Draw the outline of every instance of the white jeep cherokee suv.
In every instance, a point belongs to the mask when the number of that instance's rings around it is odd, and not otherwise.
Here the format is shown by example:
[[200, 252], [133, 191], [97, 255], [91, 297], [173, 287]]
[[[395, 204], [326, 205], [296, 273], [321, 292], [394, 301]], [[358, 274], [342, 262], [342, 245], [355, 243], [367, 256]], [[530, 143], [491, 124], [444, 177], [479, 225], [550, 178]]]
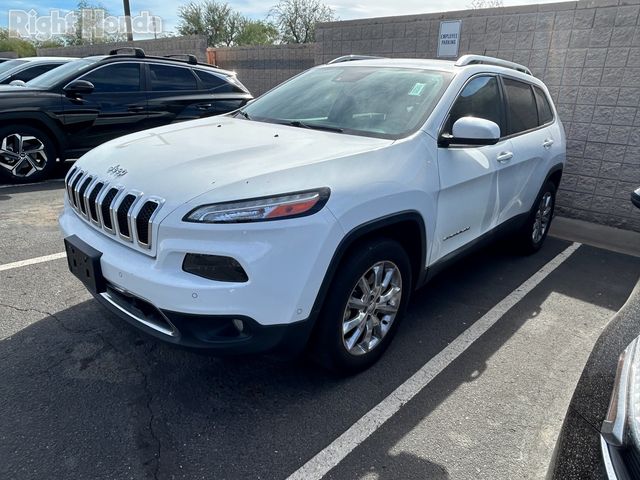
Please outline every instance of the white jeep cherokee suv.
[[411, 292], [420, 286], [446, 262], [499, 231], [510, 229], [525, 252], [539, 250], [548, 232], [565, 158], [565, 133], [545, 85], [522, 66], [488, 57], [464, 56], [456, 62], [410, 59], [362, 59], [319, 66], [300, 74], [232, 114], [166, 126], [125, 136], [96, 148], [81, 158], [67, 176], [65, 207], [60, 219], [70, 267], [102, 304], [142, 330], [174, 344], [235, 354], [278, 350], [295, 353], [307, 348], [322, 365], [343, 372], [355, 372], [374, 363], [388, 346], [405, 311]]

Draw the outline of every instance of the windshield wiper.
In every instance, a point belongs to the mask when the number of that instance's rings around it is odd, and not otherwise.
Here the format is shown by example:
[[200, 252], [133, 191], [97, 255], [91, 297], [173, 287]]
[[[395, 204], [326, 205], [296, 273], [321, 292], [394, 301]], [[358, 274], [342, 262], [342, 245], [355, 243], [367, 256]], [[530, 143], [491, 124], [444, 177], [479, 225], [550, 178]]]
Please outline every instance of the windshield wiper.
[[250, 115], [246, 112], [242, 110], [237, 110], [239, 111], [235, 112], [243, 116], [245, 119], [250, 120], [252, 120], [251, 119]]
[[343, 129], [342, 128], [329, 126], [318, 124], [312, 124], [296, 120], [295, 121], [283, 122], [283, 124], [301, 128], [329, 131], [331, 132], [342, 133]]

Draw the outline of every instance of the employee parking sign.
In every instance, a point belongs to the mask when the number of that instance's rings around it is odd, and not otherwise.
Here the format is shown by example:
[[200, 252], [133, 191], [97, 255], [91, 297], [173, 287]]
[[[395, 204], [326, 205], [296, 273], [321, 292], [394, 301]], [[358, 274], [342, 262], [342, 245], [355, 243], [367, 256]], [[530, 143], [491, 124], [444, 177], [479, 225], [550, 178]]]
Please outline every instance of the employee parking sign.
[[460, 32], [462, 20], [456, 20], [454, 21], [444, 21], [440, 22], [440, 28], [438, 46], [437, 57], [456, 57], [458, 56]]

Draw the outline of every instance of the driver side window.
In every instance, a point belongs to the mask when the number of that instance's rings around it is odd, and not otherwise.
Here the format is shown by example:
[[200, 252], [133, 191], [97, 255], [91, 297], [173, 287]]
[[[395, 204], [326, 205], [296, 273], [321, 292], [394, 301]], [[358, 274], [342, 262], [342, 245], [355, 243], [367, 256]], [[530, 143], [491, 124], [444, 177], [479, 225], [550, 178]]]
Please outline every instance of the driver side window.
[[502, 118], [502, 101], [500, 95], [498, 80], [496, 76], [481, 76], [473, 79], [466, 85], [455, 102], [451, 110], [445, 126], [444, 133], [451, 133], [453, 124], [460, 118], [470, 116], [489, 120], [500, 126], [502, 134], [504, 134]]

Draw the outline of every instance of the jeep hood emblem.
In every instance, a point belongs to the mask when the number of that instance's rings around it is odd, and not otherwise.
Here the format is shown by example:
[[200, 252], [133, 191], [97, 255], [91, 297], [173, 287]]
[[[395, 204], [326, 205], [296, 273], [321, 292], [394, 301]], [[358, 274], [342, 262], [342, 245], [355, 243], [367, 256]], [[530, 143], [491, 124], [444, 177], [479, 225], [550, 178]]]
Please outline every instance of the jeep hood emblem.
[[120, 177], [126, 174], [127, 170], [123, 168], [121, 168], [119, 164], [111, 166], [107, 170], [107, 174], [111, 174], [115, 177]]

